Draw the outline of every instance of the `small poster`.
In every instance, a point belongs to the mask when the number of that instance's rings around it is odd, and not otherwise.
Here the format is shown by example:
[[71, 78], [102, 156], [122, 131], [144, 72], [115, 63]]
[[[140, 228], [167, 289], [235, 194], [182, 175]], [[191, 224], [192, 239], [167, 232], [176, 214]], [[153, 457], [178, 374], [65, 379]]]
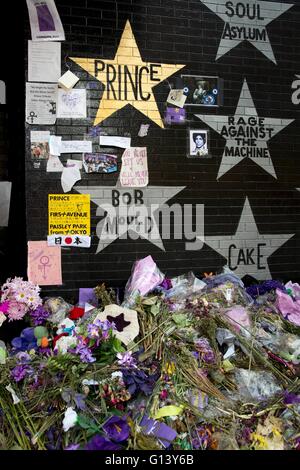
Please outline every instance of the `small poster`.
[[181, 75], [183, 89], [186, 96], [185, 106], [213, 106], [217, 107], [223, 104], [223, 80], [218, 77], [209, 76], [185, 75]]
[[57, 118], [87, 118], [86, 97], [86, 89], [73, 89], [69, 91], [66, 91], [62, 89], [58, 89], [58, 95]]
[[111, 173], [117, 171], [117, 156], [112, 154], [92, 153], [85, 153], [83, 157], [83, 165], [86, 173]]
[[57, 91], [57, 85], [53, 84], [35, 83], [26, 83], [26, 122], [29, 124], [52, 125], [56, 123], [56, 113]]
[[188, 157], [208, 157], [209, 155], [208, 140], [208, 131], [203, 129], [199, 130], [195, 129], [189, 129], [188, 132], [189, 132], [188, 137], [189, 135], [189, 150]]
[[48, 194], [48, 235], [81, 235], [90, 236], [90, 195], [86, 194], [82, 195], [78, 194]]
[[47, 241], [28, 241], [28, 264], [27, 273], [29, 281], [39, 285], [62, 285], [61, 255], [61, 247], [58, 246], [54, 247], [48, 247]]
[[65, 36], [64, 31], [61, 20], [56, 7], [54, 0], [26, 0], [29, 16], [31, 30], [32, 40], [35, 41], [40, 41], [65, 40]]
[[49, 43], [35, 42], [28, 40], [28, 82], [36, 82], [57, 83], [61, 75], [61, 43]]
[[149, 177], [148, 173], [147, 154], [147, 147], [132, 147], [125, 150], [122, 156], [122, 165], [120, 175], [120, 181], [122, 186], [127, 187], [144, 187], [148, 185]]

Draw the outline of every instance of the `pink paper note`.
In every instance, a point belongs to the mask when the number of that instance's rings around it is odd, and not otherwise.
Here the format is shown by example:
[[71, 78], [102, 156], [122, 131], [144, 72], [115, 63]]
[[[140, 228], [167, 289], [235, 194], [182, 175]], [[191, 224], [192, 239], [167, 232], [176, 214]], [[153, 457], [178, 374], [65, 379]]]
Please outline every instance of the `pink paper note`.
[[62, 285], [61, 256], [61, 246], [54, 247], [50, 247], [47, 245], [47, 241], [28, 241], [28, 267], [27, 272], [29, 281], [39, 285]]

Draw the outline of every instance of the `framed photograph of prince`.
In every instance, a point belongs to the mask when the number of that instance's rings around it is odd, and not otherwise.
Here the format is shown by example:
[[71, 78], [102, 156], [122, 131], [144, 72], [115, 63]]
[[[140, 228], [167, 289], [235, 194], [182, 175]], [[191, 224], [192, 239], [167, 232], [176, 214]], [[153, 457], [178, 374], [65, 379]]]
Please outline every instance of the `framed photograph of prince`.
[[189, 129], [189, 157], [209, 157], [208, 138], [208, 132], [207, 130], [203, 130]]

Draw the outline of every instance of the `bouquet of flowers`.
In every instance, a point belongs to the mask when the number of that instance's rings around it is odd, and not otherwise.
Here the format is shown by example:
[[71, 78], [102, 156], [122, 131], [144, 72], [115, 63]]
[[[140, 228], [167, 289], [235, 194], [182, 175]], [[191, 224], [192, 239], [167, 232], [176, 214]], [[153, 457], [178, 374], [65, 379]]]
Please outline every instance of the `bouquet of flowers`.
[[9, 321], [19, 320], [23, 319], [26, 314], [30, 312], [34, 312], [42, 303], [42, 300], [39, 294], [40, 292], [40, 287], [28, 281], [24, 281], [21, 277], [16, 277], [8, 280], [3, 284], [1, 288], [0, 311], [0, 326], [7, 317]]

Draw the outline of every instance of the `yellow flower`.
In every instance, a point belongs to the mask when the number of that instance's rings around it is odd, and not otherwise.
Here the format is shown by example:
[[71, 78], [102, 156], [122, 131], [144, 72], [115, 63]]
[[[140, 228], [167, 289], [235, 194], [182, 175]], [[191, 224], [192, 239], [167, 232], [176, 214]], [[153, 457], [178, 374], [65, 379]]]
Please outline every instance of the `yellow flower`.
[[175, 364], [174, 363], [175, 362], [168, 362], [164, 364], [163, 372], [167, 374], [167, 375], [171, 375], [175, 372], [176, 368]]
[[254, 446], [255, 448], [264, 449], [264, 450], [268, 449], [268, 444], [266, 439], [262, 435], [254, 433], [253, 434], [252, 432], [251, 437], [255, 442], [254, 442]]

